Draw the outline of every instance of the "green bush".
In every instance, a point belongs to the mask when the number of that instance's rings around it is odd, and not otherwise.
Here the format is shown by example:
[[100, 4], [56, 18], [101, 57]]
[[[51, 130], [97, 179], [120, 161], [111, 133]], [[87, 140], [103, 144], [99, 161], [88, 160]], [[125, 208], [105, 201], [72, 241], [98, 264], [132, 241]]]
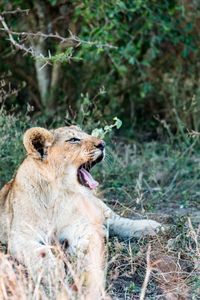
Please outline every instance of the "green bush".
[[0, 151], [0, 162], [1, 160], [0, 169], [0, 186], [1, 186], [12, 178], [19, 165], [25, 157], [25, 151], [23, 146], [23, 142], [22, 140], [23, 134], [27, 128], [31, 126], [31, 120], [28, 114], [20, 114], [16, 115], [13, 113], [7, 113], [2, 107], [0, 110]]
[[[159, 135], [167, 130], [158, 130], [161, 126], [158, 120], [165, 121], [173, 133], [182, 135], [186, 128], [200, 130], [199, 115], [199, 47], [198, 12], [200, 8], [198, 1], [156, 0], [125, 1], [117, 0], [102, 1], [98, 0], [71, 1], [45, 1], [42, 6], [40, 1], [6, 1], [0, 5], [0, 10], [15, 9], [20, 4], [22, 8], [29, 8], [33, 23], [30, 24], [30, 17], [24, 14], [20, 17], [14, 14], [5, 16], [7, 22], [13, 30], [33, 32], [41, 31], [55, 33], [66, 36], [68, 28], [86, 43], [68, 43], [60, 44], [58, 39], [45, 39], [46, 54], [51, 53], [49, 60], [51, 64], [44, 68], [49, 68], [48, 77], [56, 70], [55, 63], [58, 67], [57, 74], [59, 78], [54, 87], [51, 77], [49, 91], [46, 100], [42, 99], [39, 91], [35, 68], [35, 60], [29, 56], [23, 56], [23, 51], [12, 54], [12, 48], [5, 32], [0, 42], [0, 48], [3, 54], [0, 58], [0, 71], [12, 86], [22, 87], [17, 97], [6, 100], [6, 107], [10, 108], [14, 104], [21, 108], [26, 106], [27, 102], [33, 104], [36, 108], [36, 112], [46, 116], [50, 124], [55, 117], [55, 113], [64, 118], [66, 109], [80, 114], [86, 94], [93, 104], [88, 106], [88, 114], [92, 116], [94, 122], [108, 120], [117, 115], [123, 122], [126, 136], [133, 136], [135, 128], [153, 132], [154, 134]], [[38, 13], [38, 4], [45, 14], [47, 21], [38, 26], [37, 18], [32, 12]], [[105, 88], [106, 92], [101, 97], [96, 97], [99, 90]], [[29, 46], [29, 40], [26, 38], [26, 45]], [[25, 86], [21, 85], [24, 80], [26, 82]], [[18, 40], [18, 36], [14, 35], [14, 39]], [[12, 73], [7, 75], [8, 69]]]

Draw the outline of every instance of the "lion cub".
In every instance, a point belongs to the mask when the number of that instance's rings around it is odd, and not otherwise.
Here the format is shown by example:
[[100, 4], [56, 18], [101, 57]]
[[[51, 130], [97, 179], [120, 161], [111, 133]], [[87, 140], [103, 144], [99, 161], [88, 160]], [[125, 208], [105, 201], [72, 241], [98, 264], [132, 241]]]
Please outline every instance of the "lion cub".
[[105, 142], [85, 133], [75, 126], [59, 128], [55, 130], [48, 130], [38, 127], [27, 130], [24, 136], [24, 145], [28, 155], [19, 168], [14, 179], [5, 185], [0, 192], [0, 242], [8, 244], [8, 248], [11, 254], [28, 267], [34, 280], [36, 279], [42, 265], [43, 271], [42, 277], [45, 282], [49, 270], [55, 267], [55, 258], [51, 249], [51, 233], [59, 243], [67, 240], [69, 253], [74, 253], [80, 260], [87, 273], [86, 285], [88, 294], [93, 294], [92, 299], [100, 299], [103, 292], [104, 242], [103, 225], [113, 233], [121, 237], [139, 236], [143, 234], [155, 234], [155, 230], [161, 225], [155, 221], [149, 220], [133, 220], [121, 217], [115, 213], [94, 195], [93, 191], [98, 185], [90, 173], [91, 168], [103, 159], [105, 154]]

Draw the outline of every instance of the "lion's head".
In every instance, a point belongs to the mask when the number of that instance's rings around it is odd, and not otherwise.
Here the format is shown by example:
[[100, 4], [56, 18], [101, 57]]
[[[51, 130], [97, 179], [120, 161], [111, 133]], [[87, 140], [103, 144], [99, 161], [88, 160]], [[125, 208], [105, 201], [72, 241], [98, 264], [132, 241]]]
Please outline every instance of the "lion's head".
[[63, 172], [70, 168], [76, 169], [78, 182], [83, 185], [92, 189], [98, 185], [98, 182], [94, 180], [90, 172], [92, 167], [103, 159], [105, 154], [105, 142], [90, 135], [84, 132], [77, 126], [72, 126], [68, 127], [62, 127], [55, 130], [51, 130], [49, 131], [43, 128], [37, 127], [27, 130], [24, 136], [24, 145], [29, 156], [33, 159], [38, 161], [44, 165], [51, 165], [54, 169], [54, 171]]

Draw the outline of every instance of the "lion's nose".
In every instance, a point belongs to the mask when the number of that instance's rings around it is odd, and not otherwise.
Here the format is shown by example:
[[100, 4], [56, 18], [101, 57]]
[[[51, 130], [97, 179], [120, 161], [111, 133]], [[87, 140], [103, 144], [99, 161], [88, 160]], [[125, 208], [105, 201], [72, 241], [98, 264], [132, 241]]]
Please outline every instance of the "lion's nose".
[[106, 143], [102, 140], [96, 145], [95, 146], [95, 147], [103, 151], [106, 145]]

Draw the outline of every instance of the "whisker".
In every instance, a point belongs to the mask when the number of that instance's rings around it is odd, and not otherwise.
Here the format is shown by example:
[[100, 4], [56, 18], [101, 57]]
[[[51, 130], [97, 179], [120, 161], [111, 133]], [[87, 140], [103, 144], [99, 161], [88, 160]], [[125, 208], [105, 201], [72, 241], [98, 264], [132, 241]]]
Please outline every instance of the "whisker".
[[103, 161], [103, 165], [107, 168], [110, 169], [113, 165], [113, 161], [109, 158], [105, 157]]
[[113, 157], [114, 156], [108, 153], [106, 153], [105, 156], [107, 159], [112, 159]]
[[105, 156], [109, 158], [112, 158], [113, 156], [112, 152], [110, 152], [106, 151], [106, 155]]
[[88, 153], [93, 154], [97, 152], [97, 150], [96, 150], [90, 150], [90, 152]]

